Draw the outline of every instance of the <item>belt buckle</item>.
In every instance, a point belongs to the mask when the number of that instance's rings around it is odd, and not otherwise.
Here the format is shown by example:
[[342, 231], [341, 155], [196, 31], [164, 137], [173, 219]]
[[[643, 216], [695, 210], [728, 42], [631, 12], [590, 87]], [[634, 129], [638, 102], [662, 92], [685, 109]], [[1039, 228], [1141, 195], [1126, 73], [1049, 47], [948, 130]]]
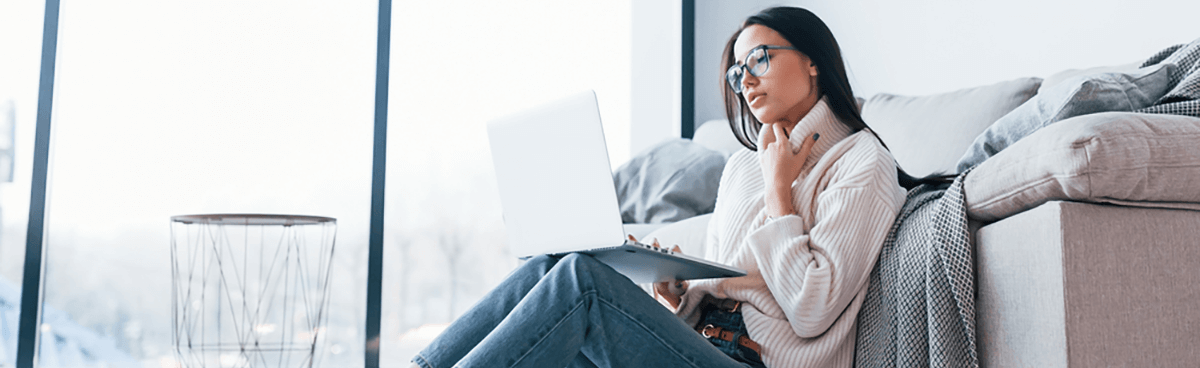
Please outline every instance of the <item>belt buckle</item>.
[[714, 335], [710, 335], [710, 331], [717, 329], [711, 324], [707, 324], [700, 332], [703, 337], [708, 338], [717, 337]]

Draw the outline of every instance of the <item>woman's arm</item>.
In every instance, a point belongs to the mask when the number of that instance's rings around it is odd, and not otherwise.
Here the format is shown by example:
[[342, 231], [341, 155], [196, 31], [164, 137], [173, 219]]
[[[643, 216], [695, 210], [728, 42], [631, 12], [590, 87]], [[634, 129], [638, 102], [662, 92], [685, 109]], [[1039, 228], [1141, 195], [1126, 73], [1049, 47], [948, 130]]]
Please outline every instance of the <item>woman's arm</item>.
[[792, 185], [797, 178], [815, 143], [820, 134], [813, 134], [811, 139], [805, 139], [800, 147], [794, 147], [788, 139], [786, 132], [780, 123], [770, 124], [771, 129], [765, 129], [760, 139], [759, 147], [763, 150], [760, 159], [764, 180], [765, 189], [764, 204], [767, 215], [773, 217], [785, 216], [796, 213], [792, 196]]
[[881, 157], [874, 162], [867, 162], [865, 167], [856, 167], [856, 171], [832, 184], [817, 196], [815, 215], [811, 231], [801, 216], [789, 215], [768, 222], [748, 235], [744, 241], [754, 255], [765, 282], [788, 319], [797, 335], [804, 337], [815, 337], [825, 332], [838, 318], [861, 289], [868, 278], [885, 238], [900, 207], [893, 194], [896, 184], [895, 169]]

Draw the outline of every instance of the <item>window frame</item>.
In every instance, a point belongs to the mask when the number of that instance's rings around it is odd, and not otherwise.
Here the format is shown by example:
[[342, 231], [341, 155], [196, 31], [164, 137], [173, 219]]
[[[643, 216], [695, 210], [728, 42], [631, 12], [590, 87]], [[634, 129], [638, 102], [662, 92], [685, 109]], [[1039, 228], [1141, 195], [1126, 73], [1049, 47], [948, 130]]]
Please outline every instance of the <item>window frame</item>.
[[[28, 224], [21, 294], [16, 366], [22, 368], [34, 368], [38, 359], [43, 285], [45, 274], [45, 228], [52, 115], [59, 26], [60, 0], [46, 0], [39, 79], [39, 86]], [[390, 52], [391, 0], [379, 0], [377, 32], [376, 85], [374, 112], [374, 137], [368, 270], [365, 367], [379, 368], [379, 345], [383, 263], [384, 185], [386, 162], [387, 103]]]

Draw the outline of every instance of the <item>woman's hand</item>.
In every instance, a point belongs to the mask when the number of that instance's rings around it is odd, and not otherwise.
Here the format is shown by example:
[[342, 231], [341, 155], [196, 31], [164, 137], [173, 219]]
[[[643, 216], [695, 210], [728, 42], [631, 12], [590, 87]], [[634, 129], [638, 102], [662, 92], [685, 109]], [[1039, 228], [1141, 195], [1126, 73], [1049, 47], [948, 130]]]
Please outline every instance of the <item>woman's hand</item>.
[[774, 123], [760, 135], [760, 141], [758, 146], [761, 151], [760, 160], [766, 192], [765, 197], [765, 208], [769, 216], [783, 216], [795, 213], [791, 193], [791, 185], [797, 179], [804, 164], [820, 134], [813, 134], [812, 139], [805, 139], [800, 147], [794, 147], [788, 139], [787, 133], [780, 123]]
[[[681, 301], [681, 296], [687, 291], [688, 285], [687, 281], [671, 280], [673, 281], [662, 282], [656, 283], [653, 288], [655, 296], [660, 296], [668, 302], [672, 308], [678, 308]], [[657, 248], [662, 248], [657, 239], [653, 239], [651, 245]], [[682, 253], [679, 246], [675, 245], [671, 251]], [[637, 240], [630, 234], [629, 239], [636, 242]]]

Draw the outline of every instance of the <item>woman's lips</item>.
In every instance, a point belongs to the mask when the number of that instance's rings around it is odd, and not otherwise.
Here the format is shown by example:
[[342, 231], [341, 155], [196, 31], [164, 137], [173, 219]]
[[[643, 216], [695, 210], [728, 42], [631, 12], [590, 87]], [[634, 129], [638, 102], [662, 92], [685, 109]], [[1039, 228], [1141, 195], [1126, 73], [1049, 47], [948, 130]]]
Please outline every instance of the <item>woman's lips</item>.
[[752, 106], [756, 105], [758, 102], [763, 101], [762, 96], [763, 98], [764, 94], [753, 94], [749, 96], [748, 100], [748, 104]]
[[753, 95], [755, 96], [750, 96], [750, 105], [755, 105], [759, 102], [763, 101], [762, 95]]

